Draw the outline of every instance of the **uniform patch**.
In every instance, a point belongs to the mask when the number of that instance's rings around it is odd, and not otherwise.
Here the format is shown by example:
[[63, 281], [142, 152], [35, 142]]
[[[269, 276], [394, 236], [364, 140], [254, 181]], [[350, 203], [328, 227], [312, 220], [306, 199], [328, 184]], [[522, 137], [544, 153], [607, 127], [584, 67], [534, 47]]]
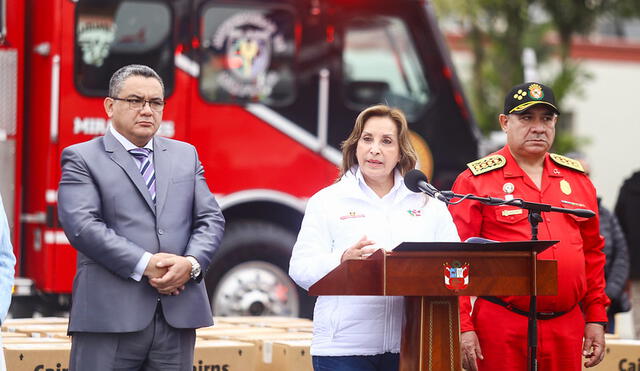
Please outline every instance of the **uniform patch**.
[[527, 92], [522, 90], [523, 89], [519, 89], [513, 96], [513, 98], [518, 100], [520, 101], [525, 97], [527, 96]]
[[505, 193], [506, 194], [510, 194], [514, 192], [515, 188], [514, 184], [509, 182], [508, 182], [503, 185], [503, 190]]
[[523, 213], [523, 209], [516, 209], [512, 210], [504, 210], [501, 212], [502, 216], [505, 216], [518, 215]]
[[475, 176], [500, 168], [506, 165], [506, 159], [501, 155], [498, 154], [490, 156], [468, 163], [467, 166]]
[[353, 210], [346, 215], [341, 216], [340, 219], [342, 220], [354, 218], [361, 218], [366, 216], [363, 214], [359, 214]]
[[576, 170], [584, 173], [584, 169], [580, 163], [579, 161], [563, 156], [556, 154], [550, 154], [550, 158], [556, 163], [562, 166]]
[[530, 97], [535, 100], [541, 100], [544, 96], [544, 92], [543, 94], [542, 87], [538, 84], [533, 84], [528, 87]]
[[572, 190], [569, 182], [564, 179], [563, 178], [560, 182], [560, 186], [561, 190], [564, 194], [569, 195], [572, 193]]
[[562, 200], [559, 202], [573, 206], [584, 208], [586, 208], [586, 206], [585, 204], [573, 202], [565, 200]]

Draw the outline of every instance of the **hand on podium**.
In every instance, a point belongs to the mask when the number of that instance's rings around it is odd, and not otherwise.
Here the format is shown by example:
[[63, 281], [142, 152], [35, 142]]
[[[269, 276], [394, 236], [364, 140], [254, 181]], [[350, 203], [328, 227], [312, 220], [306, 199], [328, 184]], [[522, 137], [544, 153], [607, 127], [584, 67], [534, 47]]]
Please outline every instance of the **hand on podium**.
[[370, 255], [378, 249], [376, 248], [367, 248], [366, 246], [374, 245], [375, 242], [367, 239], [366, 234], [354, 245], [349, 248], [345, 250], [341, 258], [341, 263], [347, 260], [353, 259], [354, 260], [360, 260], [365, 258]]

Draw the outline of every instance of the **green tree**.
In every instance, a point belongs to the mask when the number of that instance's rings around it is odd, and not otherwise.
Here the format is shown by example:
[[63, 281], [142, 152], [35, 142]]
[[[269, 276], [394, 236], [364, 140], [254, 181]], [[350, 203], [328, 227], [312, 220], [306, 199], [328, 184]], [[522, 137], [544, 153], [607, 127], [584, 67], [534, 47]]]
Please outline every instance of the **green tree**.
[[[523, 48], [532, 48], [536, 54], [539, 65], [543, 66], [554, 57], [559, 59], [560, 68], [554, 72], [545, 71], [544, 82], [553, 88], [561, 111], [566, 97], [570, 94], [581, 94], [581, 88], [590, 76], [578, 62], [570, 58], [571, 44], [574, 36], [592, 31], [599, 17], [608, 14], [619, 15], [640, 14], [640, 2], [635, 0], [433, 0], [438, 16], [457, 21], [465, 32], [465, 37], [473, 57], [471, 79], [465, 84], [473, 111], [483, 133], [500, 129], [496, 117], [501, 110], [504, 93], [512, 86], [524, 80], [522, 56]], [[558, 134], [554, 150], [562, 153], [577, 149], [578, 145], [587, 141], [583, 138], [575, 138], [562, 126], [562, 116], [559, 123]]]

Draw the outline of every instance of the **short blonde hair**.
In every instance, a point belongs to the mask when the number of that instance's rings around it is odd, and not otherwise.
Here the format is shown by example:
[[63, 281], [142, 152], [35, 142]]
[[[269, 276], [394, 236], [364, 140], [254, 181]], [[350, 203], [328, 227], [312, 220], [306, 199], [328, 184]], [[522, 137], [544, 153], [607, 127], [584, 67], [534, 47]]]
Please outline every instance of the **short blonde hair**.
[[347, 139], [341, 143], [341, 147], [343, 156], [338, 180], [357, 163], [356, 151], [358, 142], [361, 136], [367, 121], [372, 117], [388, 117], [395, 123], [397, 128], [400, 157], [399, 163], [396, 167], [402, 175], [415, 168], [417, 157], [416, 153], [411, 143], [410, 138], [408, 125], [404, 114], [400, 109], [391, 107], [384, 105], [376, 105], [367, 108], [360, 113], [356, 119], [354, 127], [351, 133]]

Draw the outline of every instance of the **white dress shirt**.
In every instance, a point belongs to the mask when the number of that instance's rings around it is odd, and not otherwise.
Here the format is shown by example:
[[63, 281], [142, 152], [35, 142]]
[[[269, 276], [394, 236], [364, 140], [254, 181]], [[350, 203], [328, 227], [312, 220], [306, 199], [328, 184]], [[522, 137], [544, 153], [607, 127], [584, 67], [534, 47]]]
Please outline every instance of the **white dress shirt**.
[[[153, 255], [150, 253], [145, 251], [145, 252], [136, 265], [130, 277], [131, 278], [137, 281], [140, 281], [148, 264], [150, 260]], [[114, 136], [123, 146], [127, 152], [132, 149], [140, 148], [132, 143], [121, 134], [110, 124], [109, 129]], [[151, 153], [153, 153], [153, 140], [150, 140], [143, 148], [151, 149]], [[139, 161], [132, 155], [131, 155], [135, 163], [140, 167]], [[153, 156], [150, 156], [151, 163], [153, 163]]]

